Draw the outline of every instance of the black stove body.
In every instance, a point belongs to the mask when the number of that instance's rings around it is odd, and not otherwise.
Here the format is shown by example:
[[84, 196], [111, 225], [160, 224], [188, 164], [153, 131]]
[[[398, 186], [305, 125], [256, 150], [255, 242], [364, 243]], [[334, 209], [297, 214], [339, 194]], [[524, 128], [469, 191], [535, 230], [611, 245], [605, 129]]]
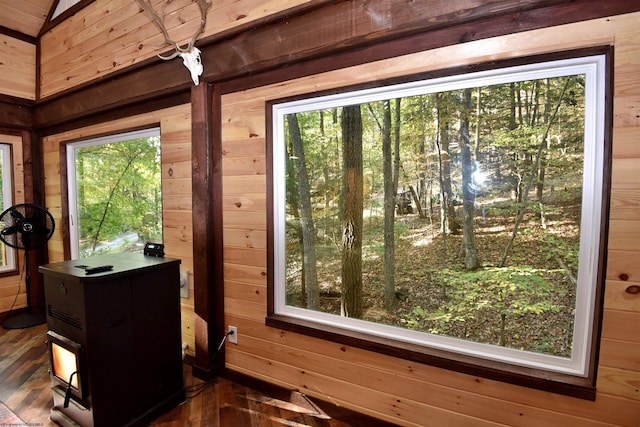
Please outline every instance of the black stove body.
[[184, 401], [185, 396], [183, 383], [179, 283], [179, 260], [127, 253], [49, 264], [39, 267], [44, 276], [49, 351], [54, 405], [51, 411], [51, 419], [64, 426], [109, 427], [145, 425], [157, 416]]

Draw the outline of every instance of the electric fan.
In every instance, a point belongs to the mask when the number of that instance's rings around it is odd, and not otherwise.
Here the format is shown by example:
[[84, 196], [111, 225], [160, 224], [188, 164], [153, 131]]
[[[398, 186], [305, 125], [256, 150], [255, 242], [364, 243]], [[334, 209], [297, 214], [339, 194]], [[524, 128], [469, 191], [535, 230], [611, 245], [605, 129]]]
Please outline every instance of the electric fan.
[[25, 328], [45, 323], [45, 312], [33, 313], [31, 303], [31, 294], [28, 255], [30, 250], [43, 247], [53, 234], [55, 227], [54, 219], [48, 211], [41, 207], [31, 204], [17, 204], [7, 209], [0, 214], [0, 240], [8, 246], [25, 251], [25, 279], [27, 303], [27, 312], [8, 319], [3, 323], [4, 328], [15, 329]]

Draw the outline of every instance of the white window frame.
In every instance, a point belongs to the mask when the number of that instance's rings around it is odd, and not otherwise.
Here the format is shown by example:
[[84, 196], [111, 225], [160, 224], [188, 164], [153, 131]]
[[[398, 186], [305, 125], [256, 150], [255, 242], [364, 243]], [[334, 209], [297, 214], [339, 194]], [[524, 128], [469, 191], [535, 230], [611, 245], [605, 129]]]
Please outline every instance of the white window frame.
[[[273, 314], [326, 326], [380, 337], [459, 354], [531, 368], [586, 378], [590, 375], [590, 369], [597, 282], [602, 218], [603, 172], [605, 165], [605, 126], [606, 54], [535, 63], [381, 87], [277, 103], [272, 106], [273, 152]], [[418, 95], [537, 79], [567, 76], [584, 73], [586, 83], [585, 92], [583, 192], [578, 282], [576, 294], [574, 336], [571, 357], [566, 358], [474, 342], [334, 315], [292, 306], [286, 304], [285, 273], [286, 163], [285, 116], [290, 114]]]
[[[13, 205], [13, 174], [12, 145], [7, 143], [0, 143], [0, 151], [2, 154], [2, 171], [3, 175], [2, 184], [3, 210], [5, 210]], [[11, 271], [16, 269], [16, 250], [3, 243], [4, 248], [3, 252], [5, 255], [5, 265], [0, 266], [0, 273]]]
[[68, 211], [68, 216], [70, 243], [71, 259], [75, 260], [80, 258], [78, 223], [77, 218], [79, 218], [76, 185], [76, 170], [75, 166], [76, 150], [88, 147], [125, 141], [153, 137], [160, 137], [160, 127], [154, 127], [146, 129], [93, 138], [67, 144], [66, 148], [67, 164]]

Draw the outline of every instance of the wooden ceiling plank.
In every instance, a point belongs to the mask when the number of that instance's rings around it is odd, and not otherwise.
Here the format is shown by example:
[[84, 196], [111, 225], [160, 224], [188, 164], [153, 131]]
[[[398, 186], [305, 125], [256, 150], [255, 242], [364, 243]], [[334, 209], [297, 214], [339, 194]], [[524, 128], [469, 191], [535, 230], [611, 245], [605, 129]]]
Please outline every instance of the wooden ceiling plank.
[[0, 17], [0, 25], [15, 30], [33, 37], [37, 36], [46, 18], [50, 5], [55, 0], [0, 0], [0, 10], [2, 10]]

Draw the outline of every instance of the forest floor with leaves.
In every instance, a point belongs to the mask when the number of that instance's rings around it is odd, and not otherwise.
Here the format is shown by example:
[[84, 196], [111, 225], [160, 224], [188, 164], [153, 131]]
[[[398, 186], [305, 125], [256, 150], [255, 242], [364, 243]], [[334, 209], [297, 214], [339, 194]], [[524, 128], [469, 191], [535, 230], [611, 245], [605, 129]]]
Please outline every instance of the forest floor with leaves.
[[[445, 243], [439, 229], [439, 217], [421, 218], [416, 214], [396, 216], [395, 262], [396, 306], [391, 312], [384, 308], [384, 275], [382, 234], [376, 224], [368, 224], [363, 243], [363, 284], [364, 320], [468, 340], [566, 357], [571, 356], [575, 294], [575, 269], [578, 228], [566, 211], [578, 208], [574, 205], [548, 211], [544, 216], [546, 227], [542, 227], [540, 213], [532, 212], [525, 215], [503, 268], [498, 267], [512, 233], [517, 212], [512, 203], [504, 202], [485, 207], [485, 211], [479, 210], [476, 220], [476, 245], [481, 268], [475, 271], [464, 271], [461, 235], [447, 235]], [[334, 248], [331, 255], [318, 262], [318, 274], [321, 291], [321, 311], [340, 315], [340, 259]]]

